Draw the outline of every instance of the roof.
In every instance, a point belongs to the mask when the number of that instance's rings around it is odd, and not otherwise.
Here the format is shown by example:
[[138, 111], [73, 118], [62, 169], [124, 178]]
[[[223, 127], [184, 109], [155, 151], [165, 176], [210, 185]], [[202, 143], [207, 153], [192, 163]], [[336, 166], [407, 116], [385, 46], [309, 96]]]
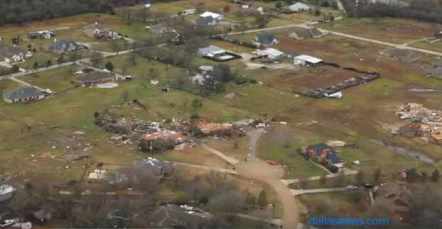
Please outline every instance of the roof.
[[301, 2], [296, 2], [298, 3], [295, 3], [289, 6], [288, 9], [295, 12], [306, 10], [312, 9], [311, 8], [310, 6], [306, 4]]
[[109, 81], [114, 79], [114, 75], [112, 73], [108, 72], [94, 71], [90, 71], [92, 72], [85, 73], [80, 75], [76, 77], [76, 81], [80, 82], [81, 83], [99, 83], [105, 81]]
[[258, 43], [265, 44], [272, 44], [276, 39], [276, 38], [273, 34], [266, 32], [262, 32], [264, 33], [258, 33], [256, 36], [256, 40]]
[[284, 54], [285, 53], [281, 51], [273, 48], [267, 48], [263, 50], [259, 50], [259, 49], [255, 52], [260, 56], [265, 55], [267, 56], [276, 57], [280, 56]]
[[32, 87], [20, 87], [12, 91], [6, 92], [4, 93], [4, 97], [11, 100], [21, 99], [33, 97], [43, 96], [45, 95], [44, 92], [41, 91], [36, 88]]
[[318, 58], [307, 55], [298, 55], [300, 56], [296, 56], [295, 59], [298, 60], [304, 61], [308, 63], [315, 64], [321, 63], [323, 60]]
[[198, 54], [202, 56], [212, 56], [225, 53], [227, 51], [217, 46], [211, 45], [209, 46], [204, 48], [200, 48], [198, 51]]
[[342, 161], [338, 156], [336, 151], [331, 147], [323, 143], [319, 143], [321, 144], [312, 145], [307, 147], [306, 152], [312, 152], [316, 155], [314, 156], [320, 157], [325, 156], [326, 159], [330, 161], [334, 164], [340, 163]]
[[199, 16], [203, 18], [207, 17], [211, 17], [218, 20], [223, 18], [223, 15], [216, 13], [208, 11], [207, 11], [203, 13]]
[[197, 128], [204, 134], [209, 134], [217, 132], [227, 131], [232, 129], [233, 127], [233, 125], [229, 123], [210, 123], [202, 121], [197, 124]]
[[216, 19], [210, 16], [208, 17], [200, 17], [196, 20], [196, 24], [199, 26], [208, 26], [213, 24], [215, 20]]

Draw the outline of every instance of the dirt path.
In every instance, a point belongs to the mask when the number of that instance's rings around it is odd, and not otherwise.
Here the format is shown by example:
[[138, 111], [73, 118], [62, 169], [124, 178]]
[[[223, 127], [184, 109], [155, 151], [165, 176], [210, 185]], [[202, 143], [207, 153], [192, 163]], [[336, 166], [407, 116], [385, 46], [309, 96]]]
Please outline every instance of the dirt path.
[[239, 164], [237, 167], [237, 171], [240, 176], [243, 176], [249, 179], [252, 179], [265, 184], [269, 186], [275, 193], [283, 209], [283, 228], [288, 229], [297, 228], [299, 220], [299, 213], [298, 206], [294, 197], [290, 189], [286, 186], [280, 180], [284, 173], [282, 167], [278, 166], [272, 166], [263, 161], [259, 159], [254, 160]]

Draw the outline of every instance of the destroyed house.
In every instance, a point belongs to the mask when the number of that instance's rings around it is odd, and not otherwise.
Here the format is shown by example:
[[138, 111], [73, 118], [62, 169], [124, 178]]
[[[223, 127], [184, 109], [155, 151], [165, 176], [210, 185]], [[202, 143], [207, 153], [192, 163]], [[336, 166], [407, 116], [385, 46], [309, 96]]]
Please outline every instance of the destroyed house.
[[165, 176], [171, 175], [173, 173], [174, 169], [173, 165], [171, 163], [159, 160], [155, 158], [149, 157], [148, 158], [135, 162], [135, 163], [134, 167], [139, 169], [142, 170], [149, 170], [153, 175], [162, 177]]
[[66, 40], [59, 40], [49, 46], [49, 50], [55, 53], [61, 54], [64, 53], [77, 51], [82, 49], [86, 49], [88, 48], [84, 45], [74, 41]]
[[32, 87], [20, 87], [14, 90], [10, 91], [8, 91], [3, 93], [3, 98], [5, 102], [10, 103], [23, 103], [41, 100], [43, 99], [48, 95], [44, 92], [39, 90], [39, 89]]
[[343, 160], [341, 160], [338, 156], [336, 151], [331, 147], [325, 144], [320, 144], [312, 145], [307, 147], [304, 152], [304, 156], [308, 159], [312, 159], [316, 161], [330, 169], [331, 167], [340, 168], [343, 166]]
[[8, 63], [12, 63], [21, 62], [25, 60], [25, 58], [30, 57], [33, 55], [30, 53], [28, 53], [24, 50], [18, 47], [14, 46], [8, 46], [3, 43], [0, 40], [0, 62], [4, 61]]
[[227, 123], [213, 123], [202, 121], [201, 121], [196, 124], [196, 127], [201, 133], [202, 134], [206, 136], [223, 136], [227, 135], [228, 136], [232, 135], [234, 131], [234, 127], [233, 124]]
[[316, 28], [295, 28], [293, 32], [291, 33], [290, 33], [289, 37], [294, 39], [301, 40], [306, 39], [319, 38], [325, 35], [318, 29]]
[[151, 227], [160, 228], [211, 228], [211, 224], [214, 218], [212, 214], [201, 209], [192, 206], [184, 205], [167, 204], [158, 207], [150, 216], [148, 221]]
[[198, 49], [198, 55], [209, 59], [221, 62], [223, 61], [227, 61], [240, 58], [242, 57], [232, 52], [229, 52], [221, 48], [216, 46], [210, 45], [210, 46]]
[[143, 140], [146, 141], [150, 142], [159, 140], [170, 141], [176, 143], [174, 144], [179, 144], [184, 142], [185, 141], [185, 137], [183, 133], [177, 131], [167, 130], [159, 130], [152, 133], [148, 133], [143, 136]]

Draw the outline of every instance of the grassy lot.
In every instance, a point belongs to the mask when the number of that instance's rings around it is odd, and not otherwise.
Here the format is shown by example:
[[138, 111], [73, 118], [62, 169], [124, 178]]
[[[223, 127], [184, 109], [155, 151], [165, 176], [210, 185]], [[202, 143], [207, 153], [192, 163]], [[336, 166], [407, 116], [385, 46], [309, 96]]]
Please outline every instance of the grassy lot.
[[329, 29], [333, 31], [343, 32], [368, 38], [377, 39], [382, 41], [398, 43], [399, 44], [413, 41], [432, 36], [435, 31], [433, 25], [429, 23], [420, 22], [412, 20], [389, 18], [365, 18], [361, 19], [353, 18], [344, 18], [346, 19], [327, 24], [320, 26], [325, 29]]

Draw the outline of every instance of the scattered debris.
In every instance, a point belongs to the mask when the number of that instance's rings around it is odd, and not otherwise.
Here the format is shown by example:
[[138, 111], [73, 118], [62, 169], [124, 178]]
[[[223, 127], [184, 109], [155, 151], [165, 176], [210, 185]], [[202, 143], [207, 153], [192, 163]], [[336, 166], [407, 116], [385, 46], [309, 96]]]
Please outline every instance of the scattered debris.
[[13, 197], [16, 190], [13, 186], [5, 184], [1, 184], [3, 185], [0, 185], [0, 202], [3, 202], [9, 200]]
[[294, 31], [289, 34], [289, 37], [295, 39], [299, 40], [316, 38], [320, 38], [326, 35], [327, 34], [322, 33], [319, 29], [315, 28], [295, 28]]
[[442, 111], [438, 110], [434, 110], [426, 108], [421, 104], [413, 103], [407, 103], [407, 104], [400, 106], [397, 114], [401, 120], [410, 120], [411, 122], [404, 126], [399, 129], [399, 133], [404, 136], [411, 137], [420, 137], [436, 143], [442, 144]]

